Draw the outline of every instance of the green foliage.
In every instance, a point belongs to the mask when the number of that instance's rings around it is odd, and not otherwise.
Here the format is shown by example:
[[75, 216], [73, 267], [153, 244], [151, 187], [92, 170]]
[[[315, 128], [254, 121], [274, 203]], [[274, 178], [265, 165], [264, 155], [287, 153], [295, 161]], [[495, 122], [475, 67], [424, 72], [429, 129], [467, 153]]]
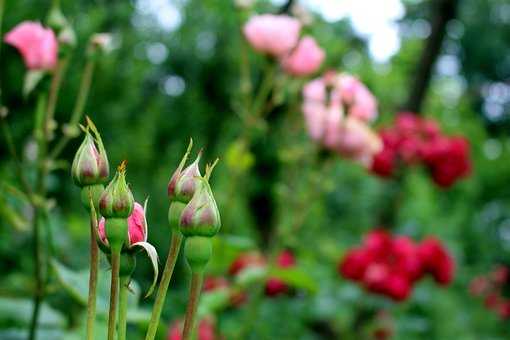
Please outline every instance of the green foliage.
[[[229, 308], [226, 290], [204, 293], [198, 315], [214, 314], [217, 327], [226, 339], [369, 339], [376, 326], [375, 312], [382, 309], [390, 313], [396, 339], [506, 339], [510, 328], [467, 291], [472, 277], [490, 271], [497, 264], [510, 264], [510, 183], [508, 113], [498, 120], [488, 120], [484, 107], [483, 85], [508, 81], [509, 40], [508, 7], [504, 0], [462, 1], [458, 19], [450, 25], [442, 54], [455, 56], [460, 68], [456, 75], [434, 74], [422, 114], [437, 119], [448, 134], [463, 134], [470, 139], [474, 168], [472, 176], [446, 191], [435, 187], [424, 169], [413, 168], [398, 181], [386, 181], [373, 177], [360, 167], [333, 155], [323, 157], [304, 132], [299, 103], [303, 79], [276, 79], [287, 86], [275, 92], [275, 109], [267, 119], [247, 123], [239, 111], [243, 98], [239, 95], [240, 52], [247, 47], [238, 29], [249, 13], [236, 11], [231, 1], [177, 1], [181, 22], [175, 30], [165, 32], [143, 8], [144, 1], [62, 1], [63, 12], [77, 34], [77, 46], [73, 51], [55, 116], [61, 130], [70, 117], [80, 81], [89, 37], [96, 32], [113, 32], [115, 50], [99, 59], [85, 111], [93, 119], [101, 133], [111, 164], [129, 159], [129, 185], [138, 202], [150, 195], [151, 203], [148, 214], [149, 242], [157, 248], [161, 259], [165, 259], [170, 239], [166, 186], [190, 139], [204, 148], [204, 162], [221, 157], [211, 183], [222, 219], [222, 229], [213, 241], [213, 254], [205, 275], [226, 275], [232, 284], [247, 288], [251, 299], [241, 307]], [[83, 339], [88, 285], [88, 220], [70, 176], [70, 164], [80, 141], [75, 138], [52, 165], [55, 170], [48, 179], [48, 222], [43, 234], [52, 269], [41, 314], [39, 339]], [[378, 225], [386, 212], [392, 211], [392, 231], [418, 239], [433, 234], [445, 241], [456, 259], [457, 273], [454, 285], [443, 289], [429, 281], [419, 283], [409, 301], [399, 304], [369, 294], [336, 274], [339, 258], [369, 230]], [[24, 195], [2, 135], [0, 175], [0, 339], [25, 339], [32, 305], [30, 298], [34, 290], [30, 197]], [[347, 20], [329, 23], [316, 16], [314, 24], [305, 28], [327, 50], [326, 66], [359, 75], [379, 100], [380, 127], [390, 122], [407, 97], [411, 79], [424, 42], [423, 38], [403, 33], [401, 50], [384, 66], [371, 61], [365, 41], [356, 35]], [[34, 179], [38, 143], [32, 136], [35, 124], [42, 124], [34, 109], [44, 107], [50, 78], [26, 73], [16, 50], [2, 43], [0, 61], [1, 104], [9, 108], [8, 121], [29, 181]], [[132, 339], [143, 338], [153, 299], [139, 296], [152, 285], [152, 267], [150, 261], [138, 261], [129, 301], [128, 322]], [[227, 275], [230, 263], [241, 253], [260, 249], [271, 258], [284, 247], [294, 250], [298, 266], [285, 270], [274, 266], [237, 280]], [[172, 280], [158, 337], [164, 339], [167, 326], [184, 315], [188, 291], [189, 271], [181, 255]], [[49, 9], [48, 1], [7, 1], [2, 33], [23, 20], [43, 20]], [[104, 339], [109, 291], [109, 271], [105, 264], [100, 271], [96, 339]], [[406, 28], [429, 18], [428, 1], [405, 1], [407, 12], [401, 23]], [[293, 287], [294, 295], [265, 298], [260, 290], [267, 276], [276, 277]], [[252, 86], [260, 85], [265, 58], [249, 53]], [[261, 193], [269, 195], [273, 213], [260, 222], [262, 214], [256, 214]], [[268, 1], [258, 1], [257, 10], [276, 10]]]

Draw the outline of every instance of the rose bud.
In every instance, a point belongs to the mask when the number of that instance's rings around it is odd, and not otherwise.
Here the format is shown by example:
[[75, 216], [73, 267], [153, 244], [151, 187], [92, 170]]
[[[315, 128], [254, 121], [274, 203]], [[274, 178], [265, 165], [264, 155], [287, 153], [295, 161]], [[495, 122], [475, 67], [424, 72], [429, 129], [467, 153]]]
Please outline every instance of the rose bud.
[[176, 201], [184, 203], [188, 203], [192, 198], [200, 182], [199, 177], [201, 177], [199, 166], [201, 155], [201, 151], [194, 162], [184, 169], [183, 168], [189, 154], [192, 145], [191, 141], [188, 149], [179, 166], [173, 174], [168, 185], [168, 195], [171, 201]]
[[296, 19], [286, 15], [279, 15], [266, 14], [254, 16], [243, 26], [243, 32], [246, 39], [253, 48], [258, 51], [273, 56], [280, 57], [288, 53], [291, 49], [295, 47], [298, 41], [301, 28], [300, 22]]
[[208, 181], [204, 178], [199, 177], [200, 184], [192, 199], [183, 210], [180, 220], [180, 231], [185, 236], [199, 236], [212, 237], [219, 231], [221, 224], [220, 215]]
[[58, 42], [54, 32], [50, 29], [44, 28], [39, 22], [24, 21], [15, 27], [5, 35], [4, 41], [17, 49], [21, 55], [27, 68], [33, 70], [49, 70], [54, 69], [57, 63]]
[[[73, 180], [77, 186], [81, 187], [98, 184], [102, 184], [107, 181], [109, 173], [109, 165], [105, 149], [100, 136], [92, 122], [87, 117], [88, 125], [85, 129], [85, 137], [74, 158], [71, 171]], [[95, 137], [90, 134], [91, 126]]]
[[[121, 262], [121, 268], [124, 272], [124, 275], [129, 274], [133, 271], [136, 263], [134, 256], [141, 247], [147, 254], [152, 263], [154, 274], [153, 279], [153, 283], [146, 296], [150, 295], [155, 286], [158, 274], [158, 266], [157, 253], [154, 247], [147, 242], [148, 234], [148, 226], [146, 218], [146, 210], [147, 200], [144, 206], [135, 201], [133, 205], [133, 210], [131, 214], [127, 219], [127, 236], [122, 247], [122, 254], [126, 255]], [[115, 218], [105, 219], [103, 216], [98, 223], [97, 238], [98, 244], [102, 251], [109, 255], [110, 251], [110, 235], [112, 231], [108, 229], [116, 228], [122, 219]]]
[[301, 39], [296, 48], [287, 56], [281, 59], [281, 64], [285, 72], [294, 76], [307, 76], [317, 71], [320, 67], [325, 57], [324, 51], [318, 45], [314, 38], [307, 36]]
[[101, 197], [99, 204], [100, 213], [107, 219], [110, 218], [127, 218], [132, 214], [134, 203], [134, 198], [126, 182], [125, 175], [126, 163], [124, 160], [119, 166], [116, 174], [112, 181], [108, 185]]

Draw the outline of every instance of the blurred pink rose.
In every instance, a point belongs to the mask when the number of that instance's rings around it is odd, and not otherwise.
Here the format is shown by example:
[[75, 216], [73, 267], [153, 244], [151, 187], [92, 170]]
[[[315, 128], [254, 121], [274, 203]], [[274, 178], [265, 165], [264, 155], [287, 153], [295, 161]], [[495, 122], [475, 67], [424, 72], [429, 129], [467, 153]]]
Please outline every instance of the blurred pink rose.
[[339, 153], [345, 157], [356, 161], [366, 167], [370, 166], [373, 158], [375, 154], [382, 150], [382, 142], [379, 136], [364, 122], [354, 117], [349, 116], [340, 123], [337, 134], [338, 138], [335, 148]]
[[295, 47], [298, 41], [301, 27], [300, 22], [296, 19], [286, 15], [279, 15], [266, 14], [254, 16], [243, 26], [243, 32], [246, 38], [255, 50], [274, 56], [280, 57], [290, 52], [291, 49]]
[[288, 74], [296, 76], [307, 76], [317, 71], [320, 67], [325, 57], [324, 51], [317, 44], [314, 38], [305, 35], [299, 42], [297, 46], [289, 55], [285, 56], [281, 59], [281, 64], [283, 68]]
[[[370, 166], [375, 155], [382, 150], [382, 139], [368, 126], [368, 121], [374, 118], [377, 113], [375, 109], [375, 100], [362, 83], [350, 75], [327, 72], [323, 77], [311, 81], [303, 87], [303, 101], [302, 108], [308, 132], [313, 140], [320, 143], [325, 147], [359, 163], [366, 167]], [[372, 103], [360, 105], [359, 100], [368, 97], [373, 98], [367, 101]]]
[[[128, 217], [128, 235], [129, 247], [139, 242], [143, 242], [147, 241], [147, 226], [144, 208], [139, 203], [135, 202], [132, 214]], [[105, 219], [102, 217], [99, 222], [98, 228], [98, 232], [101, 240], [105, 245], [109, 245], [106, 234], [105, 227]]]
[[25, 64], [27, 68], [35, 70], [42, 70], [53, 69], [57, 63], [58, 43], [54, 32], [50, 29], [44, 28], [40, 23], [36, 22], [25, 21], [19, 24], [6, 34], [4, 40], [7, 43], [18, 49], [23, 58]]
[[350, 115], [364, 121], [373, 121], [377, 116], [377, 102], [375, 98], [365, 85], [360, 80], [353, 76], [343, 73], [338, 76], [337, 81], [337, 85], [338, 93], [343, 103], [348, 109]]

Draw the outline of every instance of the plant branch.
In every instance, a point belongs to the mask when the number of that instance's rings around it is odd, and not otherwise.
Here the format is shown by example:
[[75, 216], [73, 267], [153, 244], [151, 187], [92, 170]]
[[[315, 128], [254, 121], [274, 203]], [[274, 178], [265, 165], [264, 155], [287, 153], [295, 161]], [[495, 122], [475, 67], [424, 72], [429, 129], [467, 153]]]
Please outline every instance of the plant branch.
[[84, 68], [80, 85], [77, 97], [69, 123], [67, 125], [68, 131], [64, 131], [64, 134], [50, 154], [50, 159], [56, 159], [64, 149], [65, 147], [74, 136], [74, 130], [78, 131], [77, 126], [83, 115], [85, 106], [89, 93], [93, 76], [95, 65], [95, 61], [92, 59], [88, 59]]
[[127, 318], [128, 296], [130, 277], [128, 276], [124, 276], [120, 278], [120, 285], [119, 308], [119, 315], [118, 336], [118, 340], [126, 340]]
[[45, 121], [44, 128], [44, 136], [47, 141], [51, 140], [54, 126], [54, 116], [58, 99], [60, 89], [62, 82], [63, 76], [69, 62], [70, 57], [66, 57], [58, 61], [54, 74], [52, 78], [46, 111]]
[[169, 251], [162, 277], [158, 289], [151, 317], [145, 340], [153, 340], [156, 334], [163, 306], [165, 301], [166, 295], [176, 262], [183, 237], [181, 233], [176, 230], [174, 230], [172, 234]]
[[99, 258], [99, 251], [96, 239], [97, 219], [95, 211], [91, 206], [90, 219], [90, 263], [89, 286], [87, 309], [87, 321], [86, 326], [87, 340], [94, 340], [94, 327], [96, 312], [97, 283], [98, 274]]
[[195, 316], [197, 309], [201, 292], [203, 279], [203, 272], [201, 271], [199, 272], [193, 272], [191, 282], [189, 302], [187, 307], [185, 320], [182, 337], [183, 340], [187, 340], [191, 339], [192, 334], [194, 326]]
[[112, 267], [111, 272], [111, 281], [110, 302], [109, 306], [108, 327], [108, 340], [114, 340], [115, 336], [116, 321], [117, 305], [118, 301], [119, 283], [120, 257], [120, 250], [116, 252], [112, 251], [111, 258], [111, 263]]
[[458, 0], [436, 0], [432, 3], [434, 14], [432, 21], [432, 26], [431, 33], [427, 40], [422, 52], [420, 59], [415, 72], [415, 76], [410, 87], [411, 91], [404, 109], [418, 113], [422, 110], [423, 102], [429, 86], [434, 65], [440, 53], [443, 41], [446, 33], [446, 29], [448, 22], [456, 16]]

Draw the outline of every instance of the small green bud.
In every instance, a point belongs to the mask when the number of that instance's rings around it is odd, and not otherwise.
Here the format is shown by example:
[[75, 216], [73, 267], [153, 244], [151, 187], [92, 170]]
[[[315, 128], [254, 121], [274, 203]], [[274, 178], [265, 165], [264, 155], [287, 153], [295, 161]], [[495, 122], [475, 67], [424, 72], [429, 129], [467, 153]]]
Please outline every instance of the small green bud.
[[65, 27], [69, 25], [68, 21], [64, 15], [59, 5], [60, 4], [55, 3], [50, 9], [50, 10], [46, 19], [46, 22], [49, 27], [56, 31], [59, 31], [65, 28]]
[[94, 184], [96, 185], [91, 185], [82, 187], [81, 192], [81, 199], [83, 206], [87, 209], [85, 210], [90, 211], [90, 200], [91, 198], [93, 203], [96, 211], [98, 210], [99, 202], [101, 196], [104, 190], [104, 185], [102, 184]]
[[[88, 126], [84, 129], [85, 133], [85, 137], [83, 141], [75, 155], [72, 165], [71, 175], [76, 185], [81, 187], [98, 184], [102, 184], [107, 181], [109, 174], [109, 165], [105, 149], [100, 136], [92, 121], [87, 117]], [[92, 137], [91, 131], [94, 135]]]
[[170, 204], [170, 205], [168, 213], [168, 218], [169, 224], [172, 230], [175, 231], [179, 232], [179, 227], [180, 219], [182, 212], [186, 206], [186, 204], [181, 202], [175, 201]]
[[203, 270], [211, 257], [212, 253], [212, 243], [209, 237], [193, 236], [195, 237], [188, 237], [185, 242], [184, 250], [184, 254], [188, 264], [193, 272], [199, 272]]
[[202, 236], [211, 237], [218, 233], [221, 226], [221, 222], [220, 215], [212, 191], [208, 182], [205, 178], [199, 178], [201, 184], [191, 200], [186, 206], [181, 215], [180, 224], [180, 231], [185, 236]]
[[119, 166], [115, 176], [105, 189], [99, 201], [99, 208], [101, 215], [107, 219], [110, 218], [128, 218], [132, 213], [134, 205], [134, 198], [126, 182], [125, 177], [126, 163], [124, 160]]
[[105, 230], [108, 242], [110, 248], [113, 253], [120, 252], [122, 248], [128, 237], [128, 223], [126, 218], [108, 218], [105, 222]]

